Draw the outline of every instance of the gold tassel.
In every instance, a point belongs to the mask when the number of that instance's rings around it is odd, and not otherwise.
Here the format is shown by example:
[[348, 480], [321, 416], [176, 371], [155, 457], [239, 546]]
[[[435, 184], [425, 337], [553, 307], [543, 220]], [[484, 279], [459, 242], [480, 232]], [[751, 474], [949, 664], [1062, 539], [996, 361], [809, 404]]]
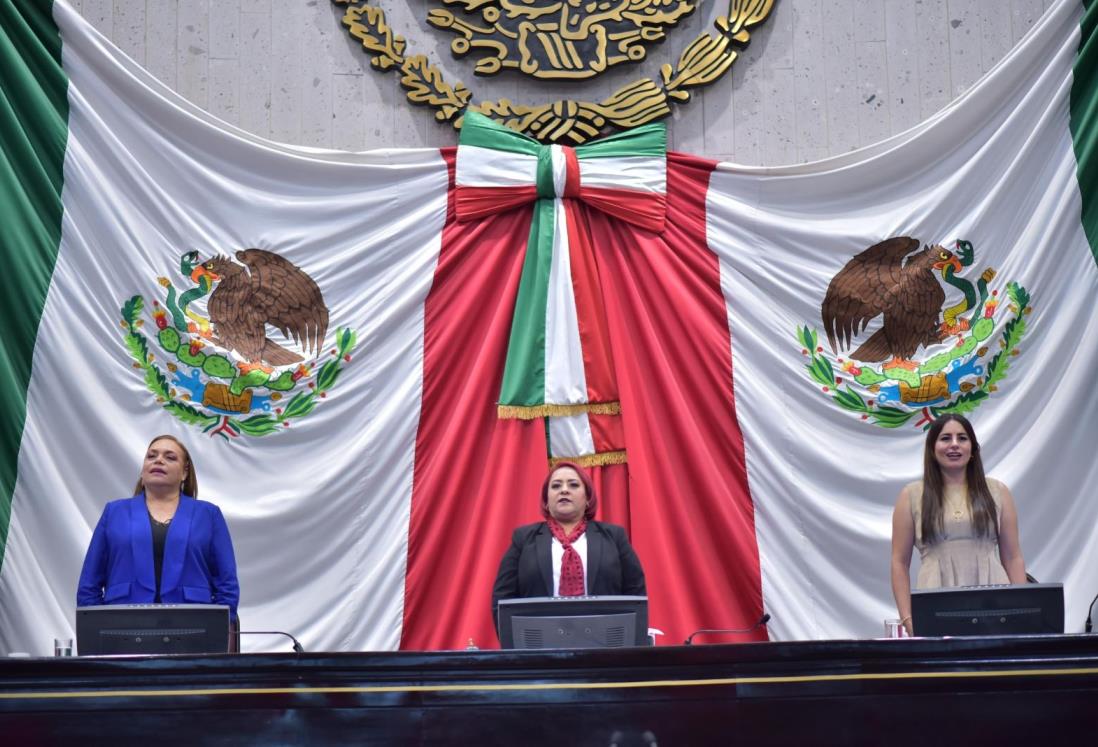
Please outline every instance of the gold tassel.
[[571, 462], [583, 467], [589, 467], [604, 466], [616, 464], [623, 464], [627, 462], [626, 450], [619, 450], [574, 457], [554, 457], [549, 460], [550, 469], [565, 461]]
[[598, 415], [620, 415], [621, 411], [620, 401], [599, 403], [559, 404], [546, 404], [531, 406], [507, 405], [497, 405], [497, 414], [500, 419], [518, 419], [529, 420], [547, 417], [561, 417], [572, 416], [586, 413]]

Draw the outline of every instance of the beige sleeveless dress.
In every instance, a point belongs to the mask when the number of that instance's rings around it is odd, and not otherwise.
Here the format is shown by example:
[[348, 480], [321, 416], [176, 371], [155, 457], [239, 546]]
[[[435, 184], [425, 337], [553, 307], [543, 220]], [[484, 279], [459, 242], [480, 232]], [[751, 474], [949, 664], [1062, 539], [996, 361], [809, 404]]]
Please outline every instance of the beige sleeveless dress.
[[[921, 480], [910, 483], [907, 487], [915, 529], [915, 545], [919, 552], [921, 563], [915, 587], [921, 589], [998, 584], [1006, 584], [1010, 582], [1000, 559], [997, 537], [979, 537], [975, 535], [964, 489], [957, 487], [948, 487], [945, 494], [944, 531], [932, 545], [923, 541], [921, 527], [921, 514], [923, 486]], [[1001, 505], [1002, 483], [988, 477], [988, 484], [996, 507], [997, 517], [1001, 522], [1002, 509]]]

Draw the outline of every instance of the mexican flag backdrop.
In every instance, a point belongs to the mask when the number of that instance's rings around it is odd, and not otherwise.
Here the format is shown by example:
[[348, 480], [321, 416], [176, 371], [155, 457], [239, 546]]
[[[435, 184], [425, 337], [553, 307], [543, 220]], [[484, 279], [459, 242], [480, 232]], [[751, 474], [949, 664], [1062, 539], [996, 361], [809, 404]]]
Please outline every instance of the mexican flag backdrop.
[[[190, 446], [203, 498], [218, 503], [228, 519], [239, 563], [243, 629], [288, 629], [313, 650], [438, 649], [496, 645], [488, 610], [496, 567], [515, 525], [538, 519], [538, 491], [551, 458], [573, 458], [591, 466], [600, 496], [599, 518], [625, 525], [647, 572], [651, 624], [676, 644], [697, 628], [751, 626], [766, 610], [773, 618], [750, 639], [871, 637], [894, 612], [888, 583], [890, 515], [900, 487], [920, 475], [924, 427], [937, 413], [962, 412], [975, 422], [988, 471], [1013, 487], [1028, 568], [1038, 579], [1065, 583], [1068, 631], [1080, 629], [1098, 582], [1096, 425], [1098, 187], [1098, 11], [1091, 2], [1059, 2], [1005, 60], [949, 108], [900, 136], [843, 156], [795, 167], [745, 168], [666, 151], [658, 123], [574, 149], [546, 147], [469, 114], [458, 148], [341, 152], [284, 146], [232, 128], [187, 103], [114, 48], [62, 1], [0, 0], [0, 502], [0, 652], [45, 653], [50, 638], [73, 630], [76, 580], [92, 528], [106, 501], [129, 495], [150, 437], [172, 432]], [[905, 283], [928, 281], [941, 292], [904, 294]], [[274, 650], [281, 642], [248, 638], [244, 650]]]

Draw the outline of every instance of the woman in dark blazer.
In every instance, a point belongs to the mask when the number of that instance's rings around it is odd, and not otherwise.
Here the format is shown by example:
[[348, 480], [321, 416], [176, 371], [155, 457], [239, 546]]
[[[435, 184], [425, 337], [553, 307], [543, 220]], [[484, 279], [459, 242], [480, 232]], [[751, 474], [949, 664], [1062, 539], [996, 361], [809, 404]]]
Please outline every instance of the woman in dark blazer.
[[511, 544], [502, 558], [492, 594], [492, 618], [498, 626], [498, 602], [502, 599], [537, 597], [596, 595], [646, 595], [644, 574], [641, 564], [622, 527], [593, 520], [597, 506], [597, 498], [590, 478], [583, 469], [573, 463], [562, 462], [552, 469], [546, 478], [541, 491], [541, 509], [546, 521], [521, 526], [514, 531]]
[[197, 477], [187, 449], [173, 436], [157, 436], [148, 446], [134, 497], [108, 502], [94, 531], [78, 583], [77, 606], [143, 603], [184, 603], [223, 604], [229, 606], [231, 619], [236, 621], [239, 590], [234, 553], [226, 521], [217, 505], [197, 499]]

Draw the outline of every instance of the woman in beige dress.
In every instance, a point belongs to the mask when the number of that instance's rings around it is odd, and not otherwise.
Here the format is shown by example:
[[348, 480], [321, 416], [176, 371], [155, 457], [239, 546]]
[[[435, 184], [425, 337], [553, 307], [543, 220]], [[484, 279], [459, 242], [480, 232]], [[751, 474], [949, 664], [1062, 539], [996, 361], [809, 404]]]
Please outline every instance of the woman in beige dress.
[[913, 548], [918, 548], [921, 562], [916, 584], [917, 589], [1014, 583], [1026, 583], [1026, 572], [1019, 540], [1017, 514], [1012, 494], [1004, 483], [985, 476], [978, 443], [972, 426], [963, 416], [949, 414], [938, 418], [928, 430], [925, 444], [923, 479], [908, 484], [901, 490], [893, 513], [891, 580], [898, 611], [907, 633], [911, 635], [910, 565]]

